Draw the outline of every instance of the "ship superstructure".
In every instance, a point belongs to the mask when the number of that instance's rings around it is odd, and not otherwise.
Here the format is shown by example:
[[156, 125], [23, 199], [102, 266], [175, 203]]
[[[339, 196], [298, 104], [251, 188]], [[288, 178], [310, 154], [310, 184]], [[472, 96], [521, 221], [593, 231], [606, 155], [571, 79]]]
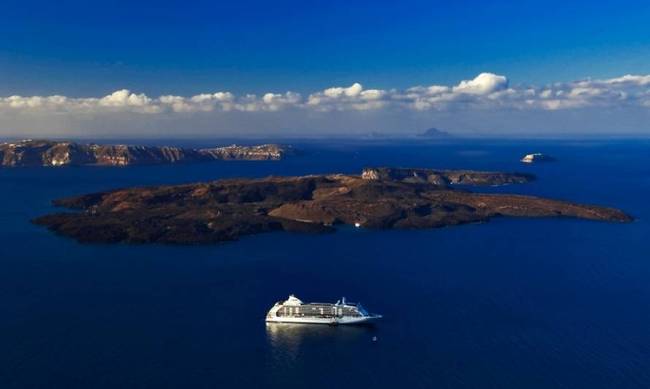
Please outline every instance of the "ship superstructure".
[[351, 303], [346, 301], [345, 297], [335, 303], [304, 303], [298, 298], [291, 294], [287, 300], [278, 302], [268, 311], [265, 322], [299, 323], [316, 324], [355, 324], [381, 318], [381, 315], [368, 313], [359, 303]]

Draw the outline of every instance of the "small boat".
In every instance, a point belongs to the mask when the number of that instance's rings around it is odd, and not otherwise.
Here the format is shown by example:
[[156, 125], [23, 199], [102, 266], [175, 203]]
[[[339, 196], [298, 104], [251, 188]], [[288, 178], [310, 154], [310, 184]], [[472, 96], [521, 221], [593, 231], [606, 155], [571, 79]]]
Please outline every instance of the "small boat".
[[322, 324], [338, 325], [339, 324], [358, 324], [381, 318], [381, 315], [368, 313], [359, 303], [351, 303], [346, 301], [345, 296], [334, 304], [328, 303], [304, 303], [294, 295], [290, 295], [287, 300], [277, 302], [268, 312], [266, 316], [266, 322], [287, 323]]

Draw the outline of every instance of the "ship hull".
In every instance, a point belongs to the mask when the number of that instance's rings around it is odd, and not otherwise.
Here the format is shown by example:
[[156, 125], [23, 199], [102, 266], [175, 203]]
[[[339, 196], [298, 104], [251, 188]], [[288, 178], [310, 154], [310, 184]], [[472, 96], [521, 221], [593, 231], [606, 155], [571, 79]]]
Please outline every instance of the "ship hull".
[[266, 319], [266, 323], [283, 323], [306, 324], [316, 324], [339, 325], [345, 325], [365, 323], [380, 318], [380, 316], [370, 316], [366, 317], [335, 318], [303, 317], [275, 317]]

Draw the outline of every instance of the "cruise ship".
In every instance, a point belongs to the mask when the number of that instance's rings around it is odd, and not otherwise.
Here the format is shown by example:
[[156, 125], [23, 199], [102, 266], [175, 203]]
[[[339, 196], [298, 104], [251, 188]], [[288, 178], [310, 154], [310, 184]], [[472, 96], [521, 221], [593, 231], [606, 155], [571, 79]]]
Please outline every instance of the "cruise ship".
[[351, 303], [346, 301], [345, 296], [334, 304], [328, 303], [304, 303], [298, 298], [291, 294], [286, 301], [277, 302], [269, 311], [266, 316], [266, 322], [285, 323], [326, 324], [334, 325], [341, 324], [357, 324], [381, 318], [381, 315], [373, 314], [368, 313], [359, 303]]

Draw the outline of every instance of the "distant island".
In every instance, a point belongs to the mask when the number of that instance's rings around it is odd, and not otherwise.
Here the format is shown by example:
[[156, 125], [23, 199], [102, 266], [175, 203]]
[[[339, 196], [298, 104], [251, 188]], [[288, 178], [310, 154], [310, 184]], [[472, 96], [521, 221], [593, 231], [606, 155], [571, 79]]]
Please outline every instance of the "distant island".
[[367, 139], [374, 140], [415, 140], [419, 141], [426, 140], [450, 140], [456, 138], [448, 132], [435, 128], [430, 128], [418, 133], [405, 133], [402, 131], [382, 132], [378, 131], [373, 131], [363, 136]]
[[241, 236], [271, 231], [331, 232], [334, 225], [341, 224], [380, 229], [398, 228], [407, 229], [431, 228], [485, 221], [498, 216], [527, 217], [570, 217], [613, 222], [629, 222], [631, 217], [616, 209], [520, 195], [471, 193], [454, 185], [497, 185], [526, 183], [535, 178], [529, 174], [512, 173], [418, 169], [367, 168], [359, 175], [334, 174], [293, 177], [272, 177], [261, 179], [233, 179], [191, 184], [124, 189], [55, 200], [54, 205], [75, 210], [42, 216], [32, 221], [57, 233], [85, 242], [173, 243], [184, 244], [211, 243], [237, 239]]
[[453, 136], [452, 135], [445, 131], [435, 128], [430, 128], [417, 135], [422, 138], [437, 139], [443, 139], [450, 138]]
[[28, 139], [16, 142], [8, 142], [0, 143], [0, 166], [8, 167], [27, 166], [48, 166], [53, 167], [87, 165], [122, 166], [146, 164], [160, 164], [186, 162], [198, 162], [218, 160], [281, 160], [285, 155], [293, 153], [293, 149], [289, 146], [270, 144], [251, 146], [234, 145], [222, 147], [195, 149], [166, 146], [107, 145], [95, 144], [83, 144], [65, 141], [35, 140]]

